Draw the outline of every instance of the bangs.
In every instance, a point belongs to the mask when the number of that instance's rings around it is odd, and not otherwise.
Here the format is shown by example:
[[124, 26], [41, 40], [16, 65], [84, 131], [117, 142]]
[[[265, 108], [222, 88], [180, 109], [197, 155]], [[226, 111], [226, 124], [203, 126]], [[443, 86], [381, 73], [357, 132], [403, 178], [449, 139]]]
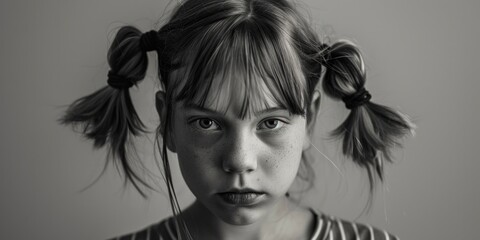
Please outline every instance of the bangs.
[[280, 107], [288, 110], [292, 114], [304, 116], [307, 96], [306, 82], [298, 56], [290, 38], [284, 36], [285, 34], [279, 34], [279, 30], [250, 19], [229, 19], [214, 23], [197, 32], [188, 49], [184, 51], [180, 60], [183, 64], [174, 81], [178, 81], [177, 87], [174, 91], [175, 100], [210, 108], [220, 112], [227, 112], [231, 103], [236, 101], [242, 103], [238, 110], [238, 117], [242, 119], [249, 117], [254, 113], [270, 107]]

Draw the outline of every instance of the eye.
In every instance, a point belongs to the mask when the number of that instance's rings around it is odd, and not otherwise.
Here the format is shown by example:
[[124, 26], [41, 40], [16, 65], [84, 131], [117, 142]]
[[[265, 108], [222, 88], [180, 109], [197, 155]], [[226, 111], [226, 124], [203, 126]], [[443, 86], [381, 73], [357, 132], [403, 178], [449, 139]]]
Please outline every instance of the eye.
[[208, 118], [201, 118], [194, 120], [194, 122], [193, 122], [196, 127], [203, 130], [217, 130], [219, 129], [219, 125], [213, 120]]
[[262, 129], [272, 130], [281, 128], [281, 127], [286, 123], [278, 119], [268, 119], [260, 123], [259, 127], [257, 128]]

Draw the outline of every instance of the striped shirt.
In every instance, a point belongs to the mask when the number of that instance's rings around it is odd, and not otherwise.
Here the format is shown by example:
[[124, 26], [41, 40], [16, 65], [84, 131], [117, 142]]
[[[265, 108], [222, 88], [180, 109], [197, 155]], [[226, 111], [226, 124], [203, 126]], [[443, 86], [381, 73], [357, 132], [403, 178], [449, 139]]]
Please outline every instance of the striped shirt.
[[[315, 229], [310, 239], [308, 240], [399, 240], [399, 238], [390, 234], [384, 230], [380, 230], [371, 226], [347, 221], [323, 214], [318, 214], [314, 212], [315, 218]], [[139, 231], [119, 237], [110, 240], [177, 240], [177, 229], [172, 217], [157, 223], [149, 226]]]

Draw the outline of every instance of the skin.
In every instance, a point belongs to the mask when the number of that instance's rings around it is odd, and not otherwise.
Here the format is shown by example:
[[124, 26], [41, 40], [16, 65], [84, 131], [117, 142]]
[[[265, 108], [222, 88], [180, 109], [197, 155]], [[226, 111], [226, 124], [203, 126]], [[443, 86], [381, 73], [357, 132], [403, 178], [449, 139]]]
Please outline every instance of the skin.
[[[304, 116], [294, 115], [272, 103], [268, 106], [243, 119], [238, 118], [237, 114], [241, 106], [241, 102], [238, 97], [230, 97], [227, 108], [215, 104], [209, 104], [204, 108], [178, 102], [174, 104], [174, 110], [172, 132], [166, 139], [169, 150], [177, 153], [181, 171], [187, 185], [196, 197], [196, 201], [189, 207], [183, 211], [183, 217], [195, 239], [278, 239], [281, 235], [281, 239], [308, 239], [313, 230], [313, 217], [310, 211], [294, 203], [285, 195], [295, 179], [300, 164], [302, 152], [310, 146], [310, 138], [309, 133], [314, 124], [314, 118], [307, 120]], [[250, 206], [241, 206], [224, 203], [218, 194], [233, 189], [249, 188], [264, 193], [258, 203]], [[158, 92], [156, 99], [157, 109], [161, 119], [165, 119], [165, 92]], [[316, 91], [308, 110], [315, 116], [319, 105], [319, 93]], [[211, 103], [222, 102], [222, 99], [215, 99]]]

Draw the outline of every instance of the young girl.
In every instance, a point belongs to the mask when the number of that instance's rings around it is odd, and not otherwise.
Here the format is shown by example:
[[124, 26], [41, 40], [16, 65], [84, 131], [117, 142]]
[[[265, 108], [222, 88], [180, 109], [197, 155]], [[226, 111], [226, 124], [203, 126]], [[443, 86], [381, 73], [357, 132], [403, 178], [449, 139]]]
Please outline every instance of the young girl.
[[[329, 97], [343, 100], [351, 115], [332, 133], [342, 138], [343, 153], [360, 166], [366, 169], [372, 188], [376, 179], [382, 179], [384, 160], [390, 161], [390, 148], [398, 144], [398, 140], [413, 129], [412, 123], [401, 113], [370, 101], [371, 96], [365, 88], [366, 75], [363, 60], [356, 46], [346, 41], [339, 41], [330, 45], [321, 41], [288, 0], [186, 0], [177, 7], [168, 23], [159, 29], [144, 33], [133, 27], [127, 26], [119, 30], [109, 50], [108, 61], [111, 68], [108, 74], [108, 86], [73, 102], [61, 122], [79, 126], [86, 137], [93, 140], [96, 147], [107, 147], [112, 160], [121, 166], [127, 179], [143, 194], [140, 186], [149, 184], [132, 169], [132, 137], [147, 131], [134, 110], [129, 94], [129, 88], [139, 83], [145, 76], [148, 64], [147, 52], [156, 51], [158, 58], [158, 71], [162, 89], [156, 95], [156, 106], [160, 119], [160, 125], [157, 130], [157, 144], [161, 152], [164, 172], [174, 216], [117, 239], [389, 239], [398, 239], [382, 230], [328, 216], [299, 205], [289, 197], [288, 190], [295, 178], [300, 165], [305, 160], [320, 103], [320, 86]], [[183, 211], [178, 204], [170, 172], [167, 149], [177, 154], [182, 175], [197, 200]]]

